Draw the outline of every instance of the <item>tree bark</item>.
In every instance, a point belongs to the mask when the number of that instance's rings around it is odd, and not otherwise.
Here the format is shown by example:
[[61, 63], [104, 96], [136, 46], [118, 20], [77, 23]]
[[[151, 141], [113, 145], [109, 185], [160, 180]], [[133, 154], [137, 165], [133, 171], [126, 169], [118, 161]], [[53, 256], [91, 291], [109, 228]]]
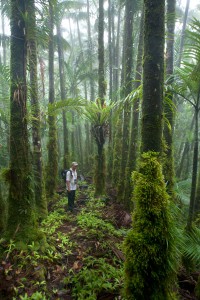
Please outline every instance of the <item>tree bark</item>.
[[[61, 24], [57, 23], [57, 36], [58, 56], [59, 66], [60, 86], [60, 91], [61, 101], [66, 100], [67, 96], [66, 87], [66, 79], [64, 65], [64, 55], [63, 51], [62, 38], [60, 25]], [[70, 165], [69, 156], [69, 150], [68, 143], [69, 145], [68, 134], [67, 121], [66, 114], [65, 110], [62, 110], [62, 114], [63, 132], [63, 137], [64, 147], [63, 152], [64, 150], [63, 159], [63, 168], [66, 169]]]
[[189, 10], [190, 0], [187, 0], [186, 5], [184, 16], [182, 29], [181, 34], [180, 46], [179, 50], [179, 54], [176, 66], [179, 68], [181, 64], [182, 55], [184, 44], [185, 37], [185, 33], [187, 22], [188, 14]]
[[[165, 177], [165, 181], [167, 182], [167, 187], [168, 193], [172, 195], [174, 191], [174, 169], [173, 146], [173, 137], [174, 117], [174, 113], [172, 104], [167, 101], [164, 105], [164, 109], [165, 115], [168, 120], [170, 127], [165, 122], [164, 131], [164, 136], [167, 147], [165, 153], [166, 154], [164, 164], [163, 172]], [[174, 40], [175, 20], [175, 16], [176, 0], [167, 0], [167, 37], [166, 60], [166, 74], [169, 85], [173, 84], [174, 78], [173, 80], [174, 58]], [[167, 95], [169, 100], [173, 103], [173, 94], [167, 91]]]
[[[127, 208], [130, 209], [130, 202], [132, 190], [131, 183], [131, 177], [132, 171], [136, 170], [136, 161], [138, 154], [138, 147], [139, 141], [138, 141], [139, 119], [139, 99], [136, 99], [133, 104], [132, 111], [132, 117], [131, 132], [128, 157], [126, 168], [126, 180], [124, 194], [124, 199], [126, 203]], [[140, 27], [139, 44], [138, 42], [137, 60], [136, 69], [135, 82], [134, 86], [136, 90], [139, 86], [140, 86], [142, 77], [142, 67], [143, 45], [143, 33], [144, 15], [144, 11], [143, 11], [141, 16]]]
[[[123, 47], [124, 51], [123, 63], [124, 67], [124, 82], [122, 88], [122, 94], [125, 99], [132, 91], [132, 75], [133, 53], [133, 24], [134, 6], [134, 2], [131, 0], [126, 0], [125, 5], [125, 15], [124, 38], [124, 43]], [[126, 184], [126, 180], [125, 171], [128, 158], [129, 147], [130, 137], [130, 125], [131, 111], [131, 107], [130, 103], [126, 102], [123, 113], [123, 118], [122, 141], [121, 163], [120, 170], [120, 178], [117, 189], [118, 189], [118, 198], [123, 200], [124, 191], [124, 187]]]
[[34, 0], [26, 0], [26, 6], [29, 17], [29, 19], [27, 22], [27, 32], [28, 38], [27, 36], [28, 50], [29, 59], [30, 77], [30, 87], [31, 108], [33, 117], [32, 124], [32, 132], [33, 154], [34, 178], [35, 178], [34, 182], [35, 198], [37, 211], [39, 217], [44, 218], [47, 214], [47, 206], [45, 194], [43, 173], [42, 158], [41, 138], [40, 125], [41, 125], [40, 120], [40, 110], [38, 96], [38, 89], [37, 66], [37, 56], [36, 33], [35, 5]]
[[103, 107], [104, 103], [105, 99], [104, 99], [106, 92], [106, 87], [104, 69], [104, 10], [103, 3], [104, 5], [104, 0], [99, 0], [99, 13], [98, 32], [98, 60], [99, 64], [98, 69], [98, 97], [100, 100]]
[[[46, 191], [49, 198], [54, 196], [54, 195], [56, 191], [57, 184], [58, 164], [58, 149], [57, 138], [56, 117], [53, 115], [49, 114], [48, 117], [49, 129], [48, 152], [48, 163], [47, 167], [46, 186]], [[49, 104], [53, 104], [55, 100], [54, 79], [54, 45], [53, 36], [54, 16], [54, 12], [53, 7], [52, 0], [49, 0], [49, 71]]]
[[164, 1], [156, 0], [153, 1], [145, 0], [144, 37], [144, 46], [143, 85], [142, 121], [142, 130], [141, 128], [142, 141], [141, 150], [142, 152], [153, 151], [161, 153], [162, 151], [163, 106], [163, 83], [164, 61], [164, 12], [165, 6]]
[[192, 222], [194, 217], [195, 201], [196, 191], [197, 185], [197, 181], [198, 161], [198, 151], [199, 147], [198, 134], [199, 128], [198, 124], [199, 112], [200, 92], [200, 87], [198, 93], [197, 98], [197, 102], [195, 108], [195, 122], [194, 141], [193, 159], [192, 178], [191, 191], [190, 198], [189, 211], [187, 223], [187, 229], [190, 231], [192, 227]]
[[10, 72], [11, 78], [10, 101], [10, 163], [9, 194], [8, 201], [9, 205], [7, 227], [6, 233], [8, 237], [14, 238], [18, 238], [22, 241], [27, 241], [33, 232], [35, 232], [34, 203], [33, 187], [31, 182], [33, 181], [31, 169], [30, 156], [30, 151], [27, 126], [27, 88], [26, 81], [27, 59], [26, 34], [25, 22], [23, 17], [25, 14], [25, 0], [11, 0], [11, 67]]

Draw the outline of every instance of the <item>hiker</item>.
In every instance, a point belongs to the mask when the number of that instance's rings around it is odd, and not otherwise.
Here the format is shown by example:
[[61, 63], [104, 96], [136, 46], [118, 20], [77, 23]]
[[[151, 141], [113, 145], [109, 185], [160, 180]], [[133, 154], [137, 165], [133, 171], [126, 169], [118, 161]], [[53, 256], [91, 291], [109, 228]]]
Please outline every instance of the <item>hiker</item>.
[[77, 171], [76, 171], [78, 164], [77, 162], [72, 162], [70, 170], [67, 171], [66, 176], [66, 184], [68, 200], [68, 210], [72, 212], [74, 208], [75, 194], [75, 192], [77, 188]]

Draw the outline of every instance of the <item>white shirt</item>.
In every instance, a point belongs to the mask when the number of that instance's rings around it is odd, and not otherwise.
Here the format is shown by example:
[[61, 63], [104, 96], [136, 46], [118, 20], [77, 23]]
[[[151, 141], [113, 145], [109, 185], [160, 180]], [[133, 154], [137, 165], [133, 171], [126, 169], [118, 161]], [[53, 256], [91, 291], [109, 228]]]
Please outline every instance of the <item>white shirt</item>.
[[[76, 190], [77, 188], [77, 174], [76, 170], [73, 171], [70, 167], [71, 173], [69, 170], [66, 174], [66, 181], [69, 181], [70, 183], [70, 190]], [[72, 177], [71, 175], [72, 173]]]

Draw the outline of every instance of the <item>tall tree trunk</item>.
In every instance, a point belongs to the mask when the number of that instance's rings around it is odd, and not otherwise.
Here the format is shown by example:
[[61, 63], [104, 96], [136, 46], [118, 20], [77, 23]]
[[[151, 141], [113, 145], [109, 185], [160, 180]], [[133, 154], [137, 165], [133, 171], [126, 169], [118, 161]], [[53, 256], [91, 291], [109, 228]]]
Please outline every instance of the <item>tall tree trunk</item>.
[[[58, 163], [58, 149], [57, 138], [56, 117], [53, 115], [49, 114], [48, 118], [49, 128], [48, 152], [48, 161], [46, 179], [46, 188], [47, 194], [49, 198], [54, 196], [53, 195], [55, 194], [57, 185]], [[54, 103], [55, 99], [54, 80], [54, 48], [53, 35], [54, 17], [54, 13], [52, 0], [49, 0], [49, 104], [50, 104]]]
[[144, 34], [144, 55], [143, 78], [143, 87], [142, 148], [142, 153], [138, 171], [133, 175], [135, 187], [134, 192], [134, 201], [136, 205], [133, 216], [133, 226], [128, 235], [125, 242], [125, 253], [126, 257], [125, 264], [125, 298], [130, 299], [170, 299], [172, 291], [171, 276], [175, 276], [174, 271], [171, 267], [170, 256], [172, 258], [175, 245], [173, 244], [174, 237], [172, 236], [173, 228], [168, 202], [168, 198], [162, 173], [162, 167], [158, 160], [162, 149], [162, 114], [164, 67], [164, 44], [165, 0], [144, 0], [145, 7]]
[[[125, 5], [125, 15], [124, 38], [124, 59], [123, 63], [124, 67], [124, 84], [122, 87], [122, 94], [125, 99], [132, 91], [132, 74], [133, 52], [133, 24], [134, 6], [134, 2], [131, 0], [126, 0]], [[129, 145], [130, 137], [130, 127], [131, 107], [129, 103], [126, 103], [124, 107], [123, 116], [123, 122], [122, 145], [121, 161], [120, 174], [120, 179], [118, 185], [118, 198], [122, 200], [124, 193], [124, 187], [126, 183], [126, 179], [125, 172], [128, 156]]]
[[120, 68], [119, 64], [120, 42], [120, 33], [121, 15], [121, 6], [119, 7], [118, 16], [117, 31], [116, 42], [114, 54], [114, 62], [113, 79], [113, 91], [115, 95], [115, 101], [117, 101], [119, 97], [119, 82]]
[[182, 29], [181, 33], [180, 46], [179, 50], [179, 54], [177, 62], [177, 67], [180, 67], [181, 63], [182, 55], [184, 44], [185, 37], [185, 33], [187, 22], [188, 14], [189, 10], [190, 0], [187, 0], [186, 5], [184, 16]]
[[[126, 181], [124, 193], [124, 198], [126, 202], [126, 206], [130, 209], [130, 200], [132, 191], [131, 182], [131, 178], [130, 174], [131, 174], [133, 170], [136, 170], [136, 161], [138, 153], [138, 148], [139, 140], [138, 142], [139, 118], [139, 99], [136, 99], [133, 104], [132, 111], [132, 117], [131, 132], [128, 157], [126, 168]], [[140, 86], [142, 77], [142, 67], [143, 45], [143, 33], [144, 15], [144, 11], [143, 11], [141, 16], [140, 27], [139, 44], [138, 42], [137, 60], [136, 69], [135, 82], [134, 86], [136, 90], [139, 86]]]
[[28, 48], [30, 75], [30, 84], [31, 90], [30, 88], [31, 108], [33, 117], [32, 126], [33, 157], [34, 172], [35, 196], [36, 205], [38, 216], [44, 218], [47, 214], [47, 206], [45, 194], [42, 162], [41, 134], [40, 129], [40, 110], [38, 98], [38, 90], [37, 67], [37, 57], [36, 34], [35, 4], [33, 0], [26, 0], [27, 11], [29, 16], [27, 27], [28, 43]]
[[[188, 139], [188, 136], [187, 139], [184, 144], [184, 148], [182, 154], [181, 159], [178, 165], [176, 173], [176, 176], [179, 180], [183, 178], [182, 177], [181, 175], [183, 171], [184, 163], [185, 159], [188, 155], [190, 148], [190, 143]], [[193, 129], [195, 121], [195, 116], [193, 116], [193, 117], [190, 128], [190, 132], [194, 130]]]
[[[3, 58], [2, 62], [5, 66], [6, 64], [7, 59], [6, 50], [6, 43], [5, 28], [5, 23], [4, 14], [2, 10], [1, 14], [2, 22], [1, 21], [2, 27], [2, 37], [3, 35], [2, 42], [3, 54]], [[3, 8], [3, 4], [1, 0], [1, 9]]]
[[[67, 96], [66, 87], [65, 88], [66, 83], [66, 79], [64, 65], [64, 55], [63, 51], [62, 38], [60, 24], [57, 23], [57, 37], [58, 55], [59, 67], [60, 85], [61, 101], [66, 100]], [[63, 152], [64, 150], [63, 161], [63, 168], [65, 169], [70, 165], [69, 156], [69, 150], [68, 143], [69, 145], [68, 134], [67, 121], [66, 114], [65, 110], [62, 110], [63, 131], [63, 139], [64, 145]]]
[[[95, 194], [96, 196], [101, 195], [105, 192], [105, 160], [104, 149], [105, 139], [104, 130], [103, 126], [99, 126], [98, 128], [93, 128], [98, 152], [97, 151], [96, 164], [95, 173], [94, 177], [95, 187]], [[98, 32], [98, 64], [99, 62], [98, 71], [98, 100], [97, 100], [103, 108], [105, 99], [104, 99], [106, 91], [105, 85], [104, 68], [104, 10], [103, 3], [104, 5], [104, 0], [99, 0], [99, 9]], [[99, 114], [99, 121], [101, 116]]]
[[112, 19], [111, 6], [112, 8], [111, 0], [108, 0], [108, 39], [109, 57], [109, 99], [112, 100], [112, 96], [113, 80], [113, 71], [112, 73], [113, 63], [112, 59], [113, 57], [113, 50], [112, 35]]
[[99, 13], [98, 32], [98, 64], [99, 62], [98, 69], [98, 97], [103, 107], [104, 103], [105, 99], [104, 99], [106, 92], [106, 87], [104, 69], [104, 10], [103, 3], [104, 5], [104, 0], [99, 0]]
[[8, 203], [9, 203], [8, 218], [6, 234], [12, 238], [18, 238], [22, 241], [28, 241], [30, 237], [33, 238], [35, 232], [34, 203], [34, 199], [32, 183], [32, 176], [30, 158], [30, 154], [27, 125], [27, 98], [26, 75], [27, 64], [26, 31], [24, 18], [25, 14], [25, 0], [15, 1], [17, 0], [11, 0], [11, 67], [10, 71], [11, 75], [10, 104], [10, 171], [9, 182], [10, 180]]
[[[172, 104], [166, 101], [164, 105], [164, 109], [165, 115], [169, 123], [169, 125], [165, 123], [164, 130], [164, 136], [167, 147], [165, 151], [165, 158], [163, 171], [165, 178], [166, 183], [167, 181], [167, 189], [169, 194], [173, 195], [174, 191], [174, 169], [173, 146], [173, 137], [174, 117], [174, 113]], [[167, 0], [167, 37], [166, 60], [166, 74], [169, 85], [173, 84], [174, 78], [173, 80], [174, 58], [174, 38], [175, 20], [175, 16], [176, 0]], [[169, 100], [173, 103], [173, 94], [167, 91], [167, 95]]]
[[[141, 131], [142, 139], [142, 143], [141, 148], [142, 152], [153, 151], [161, 153], [162, 149], [163, 108], [163, 81], [164, 59], [164, 31], [163, 14], [160, 13], [164, 7], [164, 1], [155, 0], [150, 6], [150, 0], [145, 0], [146, 5], [144, 27], [144, 47], [143, 88], [142, 118], [142, 127]], [[151, 19], [151, 26], [149, 26], [149, 22]]]
[[1, 236], [2, 234], [5, 229], [6, 213], [6, 205], [5, 201], [3, 197], [1, 185], [1, 181], [0, 184], [0, 232]]
[[90, 7], [89, 0], [87, 0], [87, 22], [88, 40], [88, 57], [90, 73], [90, 100], [93, 101], [95, 100], [94, 80], [92, 75], [93, 69], [93, 65], [92, 61], [93, 61], [92, 57], [93, 53], [93, 49], [91, 33], [90, 12]]
[[119, 173], [121, 162], [122, 144], [122, 128], [121, 123], [122, 125], [121, 113], [120, 115], [115, 126], [116, 127], [115, 130], [114, 143], [113, 152], [113, 156], [112, 175], [112, 183], [114, 187], [117, 187], [119, 179]]
[[190, 230], [191, 230], [193, 218], [194, 218], [195, 200], [197, 183], [197, 179], [198, 163], [198, 151], [199, 147], [198, 134], [199, 127], [198, 124], [199, 112], [200, 92], [200, 87], [199, 89], [197, 99], [197, 103], [195, 107], [195, 122], [194, 141], [193, 159], [192, 178], [191, 191], [190, 198], [189, 211], [187, 223], [187, 229]]

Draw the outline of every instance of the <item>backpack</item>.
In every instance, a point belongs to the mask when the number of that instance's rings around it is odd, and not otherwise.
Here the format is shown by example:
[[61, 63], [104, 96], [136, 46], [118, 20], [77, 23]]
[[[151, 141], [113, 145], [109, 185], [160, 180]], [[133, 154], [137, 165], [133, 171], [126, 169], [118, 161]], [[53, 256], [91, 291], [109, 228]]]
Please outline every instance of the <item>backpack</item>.
[[61, 176], [65, 183], [66, 181], [66, 175], [69, 170], [70, 172], [71, 178], [73, 175], [72, 174], [72, 170], [68, 169], [66, 170], [62, 170], [61, 172]]

